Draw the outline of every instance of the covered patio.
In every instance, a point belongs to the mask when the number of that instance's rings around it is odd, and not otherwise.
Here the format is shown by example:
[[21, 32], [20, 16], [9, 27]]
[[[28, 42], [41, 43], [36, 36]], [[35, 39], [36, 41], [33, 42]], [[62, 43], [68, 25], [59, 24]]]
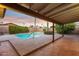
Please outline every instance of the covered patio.
[[[52, 27], [53, 34], [51, 35], [47, 35], [46, 37], [46, 35], [39, 37], [38, 37], [34, 39], [26, 40], [27, 41], [18, 40], [18, 38], [12, 38], [12, 37], [7, 40], [3, 39], [5, 38], [0, 38], [4, 40], [0, 40], [2, 46], [3, 45], [7, 45], [2, 43], [4, 43], [7, 42], [8, 46], [11, 50], [11, 51], [15, 50], [14, 54], [11, 55], [22, 55], [24, 56], [29, 55], [33, 56], [33, 55], [37, 56], [35, 55], [39, 56], [38, 55], [44, 56], [42, 55], [49, 55], [53, 56], [56, 55], [54, 56], [61, 55], [79, 55], [79, 42], [78, 35], [63, 35], [65, 34], [59, 35], [57, 33], [55, 37], [54, 29], [54, 25], [55, 23], [61, 25], [62, 25], [62, 30], [64, 27], [64, 25], [72, 22], [76, 22], [79, 21], [79, 4], [75, 3], [77, 4], [73, 3], [50, 3], [52, 4], [46, 3], [47, 4], [42, 3], [38, 4], [40, 3], [26, 3], [24, 4], [20, 3], [22, 4], [16, 3], [10, 3], [12, 4], [6, 3], [2, 3], [4, 4], [0, 4], [1, 9], [2, 7], [3, 13], [1, 17], [4, 18], [6, 9], [9, 9], [14, 10], [21, 13], [29, 15], [35, 17], [35, 21], [37, 17], [38, 18], [41, 18], [39, 19], [45, 20], [49, 22], [52, 22], [53, 29]], [[5, 52], [4, 54], [0, 54], [2, 55], [6, 55]], [[22, 48], [21, 46], [22, 44]], [[9, 47], [10, 46], [12, 47]]]

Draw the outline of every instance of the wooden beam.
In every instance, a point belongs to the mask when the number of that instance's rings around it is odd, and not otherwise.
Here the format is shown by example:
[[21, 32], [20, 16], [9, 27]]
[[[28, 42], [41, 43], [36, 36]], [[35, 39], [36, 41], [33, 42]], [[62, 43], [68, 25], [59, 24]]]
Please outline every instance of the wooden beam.
[[79, 4], [71, 4], [67, 6], [62, 8], [59, 10], [56, 11], [58, 12], [54, 12], [50, 15], [47, 17], [52, 17], [57, 14], [62, 12], [73, 8], [77, 6], [79, 6]]
[[0, 18], [4, 18], [6, 10], [5, 8], [0, 7]]
[[39, 12], [46, 8], [49, 4], [47, 4], [41, 8], [38, 12]]
[[4, 8], [6, 8], [18, 11], [22, 13], [36, 17], [38, 17], [39, 18], [47, 21], [56, 23], [61, 24], [60, 22], [56, 21], [53, 19], [47, 17], [43, 15], [41, 15], [38, 13], [30, 9], [24, 7], [16, 3], [2, 3], [0, 4], [6, 7]]
[[32, 5], [34, 4], [32, 3], [21, 3], [19, 4], [18, 2], [18, 4], [27, 8], [28, 8]]
[[32, 9], [37, 11], [38, 12], [39, 12], [49, 4], [50, 3], [44, 3], [46, 4], [42, 3], [34, 3], [31, 7]]
[[62, 3], [51, 3], [47, 5], [44, 9], [39, 12], [41, 14], [45, 15], [45, 13], [49, 13], [49, 11], [53, 9]]
[[2, 18], [4, 18], [5, 17], [6, 9], [5, 7], [4, 9]]
[[53, 9], [48, 13], [45, 15], [49, 17], [50, 15], [55, 13], [59, 11], [60, 10], [62, 10], [62, 8], [67, 6], [68, 5], [70, 4], [68, 3], [64, 3], [57, 6], [57, 7]]
[[44, 13], [45, 16], [47, 14], [59, 7], [63, 5], [64, 4], [60, 4], [58, 5], [52, 9]]

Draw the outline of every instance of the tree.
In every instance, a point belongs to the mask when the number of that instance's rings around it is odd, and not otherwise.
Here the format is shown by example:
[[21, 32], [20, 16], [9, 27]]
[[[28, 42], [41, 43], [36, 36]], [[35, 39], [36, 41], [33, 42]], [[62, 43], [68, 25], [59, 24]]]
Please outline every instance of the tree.
[[72, 32], [75, 28], [75, 23], [68, 23], [70, 24], [65, 24], [63, 29], [62, 26], [63, 25], [60, 25], [56, 24], [55, 28], [57, 32], [57, 33], [64, 34], [72, 33]]

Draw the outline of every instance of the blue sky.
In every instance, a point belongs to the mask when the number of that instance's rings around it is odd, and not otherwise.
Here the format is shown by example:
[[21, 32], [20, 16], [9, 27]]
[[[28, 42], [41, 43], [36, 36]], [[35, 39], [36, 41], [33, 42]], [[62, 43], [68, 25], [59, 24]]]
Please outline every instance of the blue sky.
[[32, 18], [32, 17], [21, 13], [14, 11], [10, 10], [6, 10], [6, 14], [4, 15], [9, 16], [13, 16], [23, 18]]
[[[24, 25], [26, 24], [28, 26], [32, 24], [33, 26], [34, 24], [34, 22], [35, 18], [31, 16], [20, 13], [12, 10], [6, 10], [6, 15], [5, 13], [6, 18], [5, 16], [3, 21], [6, 23], [6, 22], [10, 23], [14, 23], [15, 25], [15, 23], [21, 25], [25, 26]], [[45, 25], [46, 27], [46, 22], [38, 18], [37, 19], [37, 24], [41, 26]], [[14, 17], [9, 17], [12, 16]], [[41, 25], [42, 24], [44, 25]]]

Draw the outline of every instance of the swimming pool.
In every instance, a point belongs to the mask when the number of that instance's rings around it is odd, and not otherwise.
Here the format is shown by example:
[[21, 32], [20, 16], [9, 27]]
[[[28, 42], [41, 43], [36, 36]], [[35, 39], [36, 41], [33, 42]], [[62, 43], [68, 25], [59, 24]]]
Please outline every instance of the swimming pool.
[[24, 40], [35, 37], [38, 37], [44, 33], [40, 32], [33, 32], [31, 33], [26, 33], [16, 34], [16, 37], [20, 38], [20, 39]]

